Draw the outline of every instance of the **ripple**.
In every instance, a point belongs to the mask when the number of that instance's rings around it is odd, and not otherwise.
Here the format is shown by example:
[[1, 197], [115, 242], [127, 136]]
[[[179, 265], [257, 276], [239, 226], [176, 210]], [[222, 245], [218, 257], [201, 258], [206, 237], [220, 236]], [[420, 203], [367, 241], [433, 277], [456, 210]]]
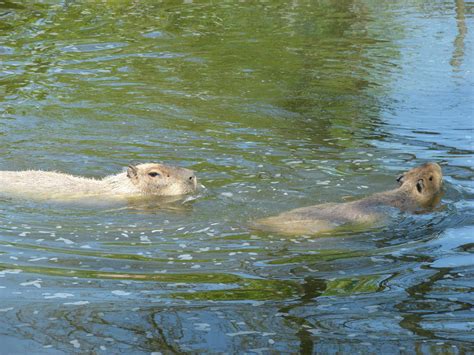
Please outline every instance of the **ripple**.
[[170, 33], [163, 31], [155, 30], [157, 31], [146, 32], [148, 33], [143, 33], [142, 36], [146, 38], [161, 38], [166, 39], [173, 38], [173, 37]]
[[5, 46], [0, 46], [0, 55], [11, 55], [15, 53], [15, 49], [11, 47]]
[[109, 50], [126, 47], [129, 44], [125, 43], [106, 42], [104, 43], [95, 43], [75, 44], [71, 44], [58, 48], [63, 52], [67, 53], [72, 52], [91, 52]]

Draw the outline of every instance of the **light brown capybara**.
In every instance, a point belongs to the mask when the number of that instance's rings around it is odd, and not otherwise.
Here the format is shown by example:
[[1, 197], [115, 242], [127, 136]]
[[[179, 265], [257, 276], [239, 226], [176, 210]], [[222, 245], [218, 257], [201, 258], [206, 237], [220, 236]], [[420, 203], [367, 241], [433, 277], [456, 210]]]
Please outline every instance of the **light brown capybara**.
[[252, 224], [252, 228], [288, 235], [311, 235], [328, 232], [344, 225], [357, 224], [373, 224], [384, 219], [384, 207], [393, 207], [404, 211], [415, 212], [433, 208], [440, 201], [443, 180], [441, 167], [435, 163], [427, 163], [421, 166], [414, 168], [400, 175], [397, 179], [400, 186], [396, 189], [375, 194], [357, 201], [342, 203], [329, 203], [299, 208], [271, 217], [260, 219]]

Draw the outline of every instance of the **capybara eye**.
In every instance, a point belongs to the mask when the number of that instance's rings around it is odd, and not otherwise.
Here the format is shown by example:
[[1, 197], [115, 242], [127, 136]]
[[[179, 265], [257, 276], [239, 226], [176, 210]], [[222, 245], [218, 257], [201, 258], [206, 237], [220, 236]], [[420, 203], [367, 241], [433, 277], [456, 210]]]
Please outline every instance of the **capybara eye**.
[[150, 172], [148, 175], [152, 177], [160, 176], [160, 174], [156, 172]]
[[431, 182], [433, 180], [433, 176], [430, 176], [429, 179]]

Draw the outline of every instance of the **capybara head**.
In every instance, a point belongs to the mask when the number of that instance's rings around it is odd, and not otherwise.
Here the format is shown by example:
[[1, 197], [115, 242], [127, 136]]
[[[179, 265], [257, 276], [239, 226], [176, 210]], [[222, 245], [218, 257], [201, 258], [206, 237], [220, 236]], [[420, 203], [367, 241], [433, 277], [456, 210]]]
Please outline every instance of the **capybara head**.
[[154, 163], [145, 163], [147, 164], [130, 165], [127, 170], [127, 176], [132, 182], [143, 194], [148, 195], [170, 196], [179, 195], [190, 193], [195, 191], [197, 187], [197, 179], [193, 171], [188, 169], [160, 164]]
[[422, 206], [426, 206], [431, 205], [438, 201], [441, 194], [443, 180], [441, 167], [435, 163], [427, 163], [423, 165], [412, 169], [404, 173], [397, 178], [401, 189], [408, 191], [413, 198]]

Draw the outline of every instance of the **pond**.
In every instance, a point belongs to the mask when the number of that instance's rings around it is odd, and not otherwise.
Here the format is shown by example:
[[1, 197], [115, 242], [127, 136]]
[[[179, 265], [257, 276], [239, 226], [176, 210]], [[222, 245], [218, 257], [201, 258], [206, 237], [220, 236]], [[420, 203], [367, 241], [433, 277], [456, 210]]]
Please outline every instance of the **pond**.
[[[466, 1], [401, 1], [341, 0], [269, 2], [204, 2], [110, 1], [51, 1], [25, 2], [0, 0], [0, 170], [42, 169], [99, 178], [122, 171], [129, 163], [162, 162], [194, 169], [205, 189], [185, 199], [124, 204], [76, 204], [0, 197], [0, 337], [4, 353], [62, 354], [75, 352], [144, 354], [199, 353], [467, 353], [474, 350], [474, 296], [473, 45], [474, 3]], [[386, 226], [319, 236], [287, 236], [251, 230], [250, 221], [307, 205], [356, 199], [395, 187], [398, 173], [429, 161], [441, 163], [446, 180], [442, 206], [431, 213], [415, 215], [401, 214]]]

